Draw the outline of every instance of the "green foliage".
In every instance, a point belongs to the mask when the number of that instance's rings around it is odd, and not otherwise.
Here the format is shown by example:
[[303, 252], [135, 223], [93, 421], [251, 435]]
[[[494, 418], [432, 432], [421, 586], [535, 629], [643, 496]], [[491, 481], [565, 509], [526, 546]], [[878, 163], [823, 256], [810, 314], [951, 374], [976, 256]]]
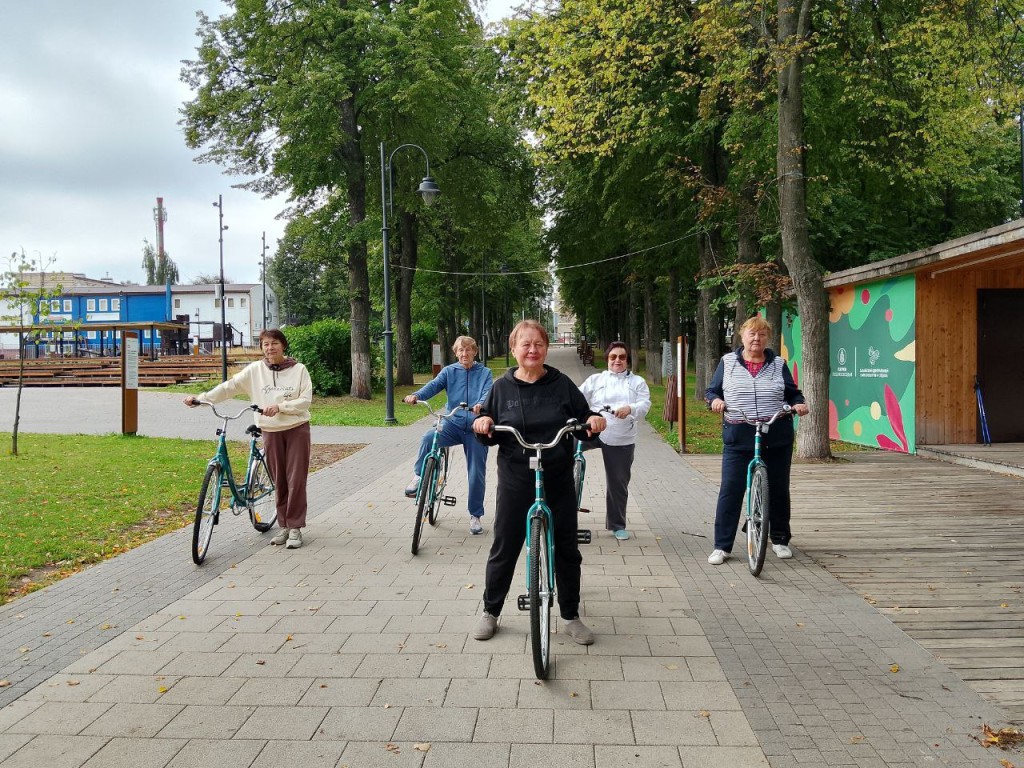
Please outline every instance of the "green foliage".
[[146, 274], [145, 285], [163, 285], [169, 282], [173, 284], [178, 283], [180, 279], [179, 271], [177, 266], [166, 252], [160, 257], [153, 245], [144, 239], [142, 265]]
[[337, 320], [328, 319], [301, 326], [288, 326], [283, 331], [289, 343], [288, 354], [294, 357], [306, 367], [310, 374], [315, 395], [338, 395], [347, 390], [351, 380], [351, 362], [350, 358], [351, 332], [348, 324]]
[[436, 324], [422, 322], [413, 324], [411, 329], [412, 335], [412, 359], [414, 373], [430, 373], [432, 369], [432, 345], [437, 339], [437, 331]]

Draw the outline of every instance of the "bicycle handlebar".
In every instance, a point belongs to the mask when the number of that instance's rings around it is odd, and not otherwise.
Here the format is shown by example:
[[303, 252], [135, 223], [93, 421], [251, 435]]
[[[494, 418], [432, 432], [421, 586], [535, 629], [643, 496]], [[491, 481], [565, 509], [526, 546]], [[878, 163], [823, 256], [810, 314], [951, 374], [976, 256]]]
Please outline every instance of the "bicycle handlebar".
[[459, 410], [472, 410], [467, 402], [461, 402], [452, 410], [448, 412], [445, 412], [439, 409], [435, 411], [430, 405], [429, 401], [425, 400], [419, 400], [413, 405], [424, 405], [432, 417], [443, 419], [449, 417]]
[[262, 408], [257, 405], [250, 405], [245, 407], [235, 415], [231, 416], [218, 412], [215, 405], [197, 399], [193, 401], [196, 406], [201, 406], [210, 407], [214, 414], [218, 417], [227, 420], [234, 420], [239, 418], [248, 411], [254, 411], [262, 414], [263, 412]]
[[548, 443], [527, 443], [523, 438], [520, 432], [515, 427], [503, 425], [492, 425], [492, 432], [506, 432], [512, 434], [513, 436], [522, 447], [528, 450], [543, 450], [552, 448], [556, 446], [566, 434], [587, 429], [587, 425], [579, 423], [576, 419], [571, 419], [558, 431], [553, 439]]
[[735, 409], [744, 417], [741, 419], [726, 419], [731, 423], [745, 423], [754, 426], [769, 426], [782, 417], [791, 414], [793, 410], [791, 406], [787, 404], [770, 417], [757, 419], [752, 419], [745, 414], [741, 409]]

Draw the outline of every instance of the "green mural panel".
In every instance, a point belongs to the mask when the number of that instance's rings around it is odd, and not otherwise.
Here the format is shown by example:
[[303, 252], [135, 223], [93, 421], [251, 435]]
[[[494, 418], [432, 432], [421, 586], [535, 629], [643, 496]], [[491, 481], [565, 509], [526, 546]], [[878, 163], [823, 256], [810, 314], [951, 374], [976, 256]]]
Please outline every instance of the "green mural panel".
[[[830, 375], [829, 426], [831, 438], [902, 452], [915, 452], [915, 440], [915, 277], [910, 275], [888, 280], [843, 287], [831, 290], [830, 339]], [[801, 366], [798, 351], [800, 347], [799, 319], [785, 318], [782, 349], [795, 373]]]

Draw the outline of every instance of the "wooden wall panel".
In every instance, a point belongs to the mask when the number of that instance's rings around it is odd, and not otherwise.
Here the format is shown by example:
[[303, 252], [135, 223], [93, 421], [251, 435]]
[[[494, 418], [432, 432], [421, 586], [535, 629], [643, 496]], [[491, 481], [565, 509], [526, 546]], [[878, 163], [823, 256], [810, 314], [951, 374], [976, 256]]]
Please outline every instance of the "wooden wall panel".
[[973, 386], [977, 362], [977, 290], [983, 288], [1024, 288], [1024, 268], [1015, 267], [999, 270], [975, 269], [955, 270], [931, 277], [926, 273], [918, 273], [916, 283], [916, 359], [917, 443], [924, 445], [977, 443], [976, 404]]

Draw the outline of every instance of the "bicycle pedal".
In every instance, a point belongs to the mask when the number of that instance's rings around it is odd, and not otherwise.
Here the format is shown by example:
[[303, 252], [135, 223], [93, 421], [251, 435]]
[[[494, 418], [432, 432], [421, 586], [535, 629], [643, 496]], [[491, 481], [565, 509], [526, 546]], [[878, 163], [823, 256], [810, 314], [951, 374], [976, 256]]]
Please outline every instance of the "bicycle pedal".
[[519, 595], [517, 598], [517, 606], [520, 611], [528, 611], [530, 608], [529, 599], [529, 595]]
[[588, 529], [578, 529], [577, 534], [577, 539], [578, 543], [585, 544], [591, 543], [592, 539], [592, 532]]
[[457, 502], [457, 498], [452, 496], [442, 496], [441, 500], [444, 506], [455, 506]]

